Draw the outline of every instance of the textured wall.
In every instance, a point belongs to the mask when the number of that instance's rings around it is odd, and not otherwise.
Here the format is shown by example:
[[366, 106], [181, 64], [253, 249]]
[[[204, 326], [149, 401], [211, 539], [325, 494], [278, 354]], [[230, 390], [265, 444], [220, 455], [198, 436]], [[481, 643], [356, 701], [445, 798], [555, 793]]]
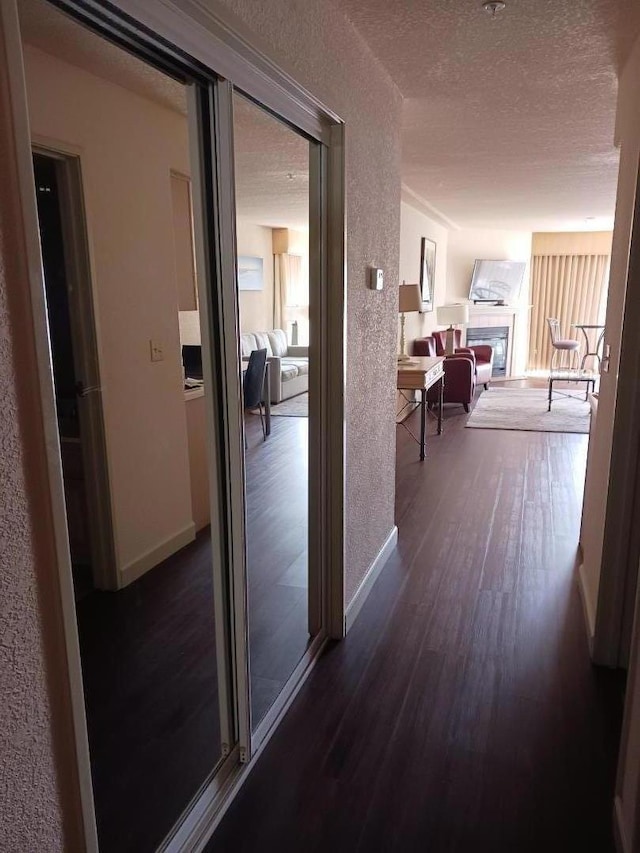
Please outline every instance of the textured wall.
[[13, 361], [11, 349], [11, 333], [6, 304], [6, 274], [2, 259], [6, 243], [5, 230], [0, 236], [0, 635], [0, 834], [0, 851], [56, 850], [62, 837], [50, 732], [50, 715], [41, 645], [42, 633], [37, 604], [37, 593], [29, 512], [25, 485], [16, 393], [13, 384]]
[[[400, 195], [399, 160], [400, 96], [367, 47], [336, 8], [326, 2], [229, 0], [229, 6], [274, 46], [274, 59], [282, 58], [298, 79], [347, 121], [348, 267], [347, 514], [347, 595], [348, 600], [393, 526], [395, 453], [394, 395]], [[13, 336], [5, 305], [5, 280], [10, 278], [14, 291], [25, 288], [24, 269], [7, 277], [0, 262], [0, 497], [3, 506], [0, 527], [0, 761], [0, 850], [62, 850], [61, 783], [68, 773], [56, 777], [52, 739], [58, 698], [48, 700], [43, 648], [54, 647], [59, 638], [43, 640], [43, 620], [52, 608], [52, 601], [38, 607], [37, 589], [52, 590], [47, 559], [36, 560], [30, 518], [42, 523], [32, 489], [27, 503], [23, 451], [34, 444], [25, 434], [34, 412], [27, 408], [19, 427], [12, 350], [20, 336]], [[0, 211], [3, 223], [13, 220], [5, 211], [14, 175], [7, 149], [8, 129], [0, 123]], [[374, 263], [385, 268], [387, 287], [382, 294], [366, 288], [367, 265]], [[7, 116], [4, 57], [0, 56], [0, 116]], [[0, 258], [15, 258], [17, 243], [13, 235], [0, 244]], [[63, 769], [72, 752], [61, 747], [57, 765]], [[68, 743], [66, 731], [56, 742]], [[67, 849], [81, 849], [73, 840]]]
[[[397, 296], [400, 199], [400, 95], [393, 83], [339, 8], [326, 0], [225, 0], [225, 4], [270, 46], [269, 55], [346, 122], [347, 238], [347, 381], [346, 404], [347, 443], [346, 504], [346, 596], [349, 601], [393, 526], [395, 485], [395, 357], [397, 342]], [[384, 268], [386, 285], [382, 294], [367, 290], [366, 270], [371, 263]]]
[[[43, 649], [43, 610], [38, 607], [38, 590], [43, 578], [37, 578], [33, 522], [35, 505], [27, 496], [27, 461], [33, 470], [33, 459], [27, 455], [29, 415], [22, 390], [20, 404], [14, 377], [14, 365], [26, 366], [24, 348], [15, 332], [24, 321], [25, 294], [23, 270], [18, 269], [20, 242], [16, 227], [13, 152], [6, 120], [8, 109], [5, 62], [0, 39], [0, 250], [0, 851], [50, 851], [63, 849], [63, 832], [51, 732], [53, 709], [47, 690]], [[9, 280], [13, 288], [9, 299]], [[24, 289], [15, 288], [19, 280]]]

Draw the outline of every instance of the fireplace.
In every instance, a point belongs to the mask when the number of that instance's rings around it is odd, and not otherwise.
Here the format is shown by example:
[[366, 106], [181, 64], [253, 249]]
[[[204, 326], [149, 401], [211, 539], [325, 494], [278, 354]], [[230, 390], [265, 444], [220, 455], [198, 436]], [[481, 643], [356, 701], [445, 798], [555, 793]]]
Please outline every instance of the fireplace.
[[466, 333], [466, 346], [483, 345], [488, 345], [492, 347], [494, 352], [492, 375], [497, 377], [506, 376], [508, 360], [509, 330], [509, 326], [492, 326], [488, 327], [468, 327]]

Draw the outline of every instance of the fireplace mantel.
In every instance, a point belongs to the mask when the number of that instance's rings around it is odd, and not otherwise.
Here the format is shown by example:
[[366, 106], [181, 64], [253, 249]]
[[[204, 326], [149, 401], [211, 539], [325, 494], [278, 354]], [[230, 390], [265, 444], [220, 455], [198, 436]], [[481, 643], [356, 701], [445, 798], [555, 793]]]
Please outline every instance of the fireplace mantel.
[[510, 316], [528, 312], [532, 306], [510, 305], [490, 305], [469, 303], [469, 312], [470, 316], [477, 315], [508, 315]]
[[[505, 305], [501, 306], [489, 305], [477, 305], [469, 304], [469, 317], [468, 326], [473, 327], [498, 327], [507, 326], [509, 330], [509, 336], [506, 378], [524, 373], [526, 356], [526, 342], [528, 338], [528, 319], [531, 306], [527, 305]], [[466, 328], [463, 337], [466, 344]]]

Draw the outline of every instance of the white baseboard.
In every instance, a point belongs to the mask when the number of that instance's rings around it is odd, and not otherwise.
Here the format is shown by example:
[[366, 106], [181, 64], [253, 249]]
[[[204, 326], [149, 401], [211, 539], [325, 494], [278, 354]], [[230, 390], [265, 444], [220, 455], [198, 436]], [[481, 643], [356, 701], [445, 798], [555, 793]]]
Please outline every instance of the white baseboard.
[[624, 820], [622, 810], [622, 805], [619, 795], [614, 798], [614, 837], [616, 848], [619, 853], [631, 853], [631, 849], [628, 842], [624, 827]]
[[122, 587], [126, 587], [168, 557], [195, 539], [195, 524], [191, 522], [185, 528], [168, 538], [152, 549], [128, 564], [121, 569]]
[[394, 525], [378, 554], [362, 580], [346, 609], [345, 616], [345, 624], [346, 634], [350, 630], [354, 623], [376, 580], [393, 550], [395, 549], [398, 538], [398, 528]]
[[580, 563], [578, 570], [578, 586], [580, 593], [587, 630], [590, 655], [593, 654], [593, 650], [595, 630], [595, 615], [589, 598], [587, 585], [584, 570], [584, 563]]

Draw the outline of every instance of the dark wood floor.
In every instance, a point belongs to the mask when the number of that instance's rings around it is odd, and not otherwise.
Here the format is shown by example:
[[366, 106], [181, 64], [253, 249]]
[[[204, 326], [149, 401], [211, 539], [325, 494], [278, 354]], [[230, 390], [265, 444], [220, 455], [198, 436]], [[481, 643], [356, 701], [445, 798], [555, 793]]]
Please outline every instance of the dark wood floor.
[[[94, 789], [101, 853], [150, 853], [155, 850], [213, 770], [221, 755], [214, 626], [214, 611], [210, 536], [207, 528], [192, 542], [119, 593], [87, 591], [76, 602]], [[247, 506], [249, 629], [253, 725], [261, 720], [302, 656], [307, 645], [307, 418], [273, 418], [271, 437], [264, 443], [258, 417], [247, 418]]]
[[304, 653], [309, 641], [308, 626], [308, 419], [299, 417], [273, 417], [271, 436], [264, 443], [258, 416], [247, 416], [246, 487], [247, 513], [247, 553], [252, 726], [256, 727], [283, 688]]
[[217, 853], [248, 851], [426, 851], [430, 853], [611, 851], [612, 788], [622, 703], [620, 676], [590, 666], [575, 570], [587, 436], [464, 429], [463, 409], [447, 408], [444, 435], [430, 437], [427, 462], [419, 464], [417, 446], [398, 429], [397, 518], [400, 534], [397, 552], [387, 563], [348, 638], [327, 650], [226, 815], [207, 850]]
[[93, 592], [77, 604], [78, 624], [97, 821], [101, 853], [144, 853], [155, 850], [217, 763], [221, 754], [216, 669], [210, 539], [206, 533], [125, 589], [117, 593]]

